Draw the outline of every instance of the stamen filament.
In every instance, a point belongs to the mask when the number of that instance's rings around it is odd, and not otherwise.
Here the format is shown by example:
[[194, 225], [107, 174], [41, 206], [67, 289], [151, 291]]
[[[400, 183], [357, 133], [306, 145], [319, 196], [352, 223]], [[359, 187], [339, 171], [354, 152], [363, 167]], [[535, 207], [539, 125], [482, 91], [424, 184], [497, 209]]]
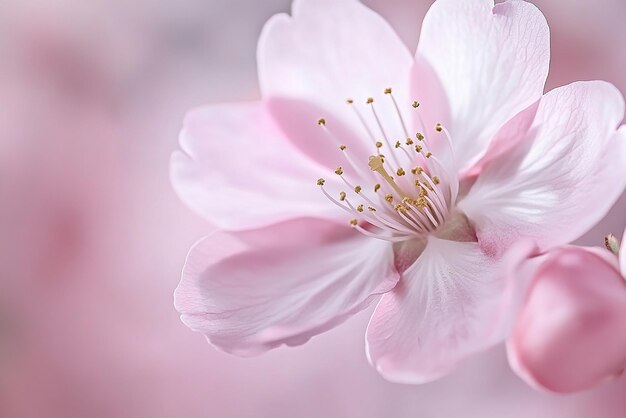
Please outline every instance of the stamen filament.
[[376, 234], [373, 233], [364, 229], [358, 225], [354, 225], [356, 226], [353, 226], [356, 230], [367, 236], [395, 243], [409, 240], [414, 238], [412, 236], [408, 236], [388, 237]]
[[368, 124], [366, 122], [363, 116], [356, 106], [354, 105], [353, 101], [349, 99], [348, 103], [353, 110], [366, 131], [367, 131], [368, 135], [373, 143], [377, 143], [374, 135]]
[[[379, 128], [387, 146], [390, 151], [393, 149], [389, 139], [384, 129], [376, 111], [373, 102], [373, 100], [368, 99], [368, 104], [370, 104], [371, 109], [377, 124]], [[401, 166], [395, 154], [391, 153], [395, 163], [397, 166]]]
[[389, 95], [392, 101], [399, 119], [402, 126], [403, 132], [404, 130], [405, 137], [409, 137], [408, 131], [406, 127], [406, 125], [403, 118], [398, 105], [392, 92], [391, 89], [388, 89], [384, 92]]

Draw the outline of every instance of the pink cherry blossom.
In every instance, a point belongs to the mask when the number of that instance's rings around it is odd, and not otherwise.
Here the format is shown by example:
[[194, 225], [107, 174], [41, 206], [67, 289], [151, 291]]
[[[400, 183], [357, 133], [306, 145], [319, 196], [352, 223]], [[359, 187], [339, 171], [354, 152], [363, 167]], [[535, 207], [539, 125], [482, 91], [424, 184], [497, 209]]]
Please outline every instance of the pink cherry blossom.
[[566, 246], [551, 251], [540, 258], [541, 262], [534, 262], [529, 288], [520, 313], [507, 344], [509, 360], [513, 368], [526, 382], [535, 387], [550, 391], [567, 393], [588, 389], [622, 374], [626, 364], [626, 284], [625, 272], [626, 250], [621, 250], [621, 274], [617, 258], [604, 249]]
[[494, 5], [493, 0], [437, 0], [425, 17], [416, 54], [412, 54], [382, 18], [355, 0], [295, 0], [290, 15], [275, 15], [265, 26], [258, 45], [258, 71], [263, 99], [258, 102], [210, 105], [188, 114], [171, 165], [172, 183], [186, 204], [221, 229], [197, 243], [190, 251], [174, 301], [183, 321], [220, 349], [238, 355], [253, 355], [284, 344], [298, 346], [379, 299], [367, 331], [367, 352], [371, 363], [389, 380], [408, 383], [428, 382], [450, 372], [459, 361], [504, 339], [499, 314], [505, 288], [502, 278], [507, 252], [518, 239], [531, 240], [543, 251], [576, 239], [604, 216], [626, 186], [626, 138], [616, 130], [624, 115], [624, 99], [614, 86], [600, 81], [574, 83], [543, 94], [549, 63], [549, 30], [543, 15], [532, 4], [514, 0]]

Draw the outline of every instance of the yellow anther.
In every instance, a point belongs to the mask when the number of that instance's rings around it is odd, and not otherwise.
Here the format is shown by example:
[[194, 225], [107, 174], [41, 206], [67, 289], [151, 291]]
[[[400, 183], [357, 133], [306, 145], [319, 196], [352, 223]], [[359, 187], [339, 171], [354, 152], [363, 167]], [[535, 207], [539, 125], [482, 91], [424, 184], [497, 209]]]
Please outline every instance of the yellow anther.
[[404, 176], [406, 173], [404, 169], [400, 167], [400, 168], [397, 169], [396, 174], [399, 176]]
[[424, 135], [422, 133], [418, 132], [417, 134], [416, 132], [416, 138], [420, 141], [422, 141], [424, 139]]
[[370, 104], [374, 102], [374, 99], [372, 97], [368, 97], [366, 103], [369, 104]]
[[399, 212], [405, 213], [407, 210], [407, 209], [404, 205], [400, 204], [399, 204], [395, 206], [395, 210]]
[[389, 193], [385, 195], [385, 200], [389, 202], [392, 202], [393, 200], [393, 195]]
[[420, 153], [422, 151], [422, 147], [420, 145], [416, 145], [415, 148], [416, 152]]
[[347, 148], [346, 146], [342, 144], [342, 145], [339, 146], [340, 150], [343, 151]]
[[354, 188], [355, 193], [357, 193], [357, 194], [361, 192], [362, 188], [360, 185], [356, 185]]
[[386, 94], [390, 94], [392, 93], [392, 89], [390, 88], [386, 88], [384, 92]]
[[430, 158], [432, 155], [431, 151], [430, 153], [429, 151], [425, 156], [426, 158]]
[[423, 187], [423, 184], [422, 186], [419, 196], [420, 194], [420, 197], [428, 196], [428, 191], [427, 189]]
[[406, 145], [410, 145], [409, 146], [413, 144], [414, 143], [412, 139], [411, 138], [407, 138], [406, 143]]
[[377, 192], [381, 187], [381, 185], [377, 183], [377, 184], [374, 185], [374, 192]]
[[376, 212], [376, 209], [374, 207], [368, 206], [368, 210], [371, 212]]
[[325, 126], [326, 125], [326, 121], [325, 118], [320, 118], [317, 123], [321, 126]]
[[437, 176], [433, 176], [432, 179], [434, 184], [436, 185], [440, 184], [440, 180]]
[[343, 173], [343, 171], [342, 167], [338, 167], [335, 171], [335, 174], [340, 175], [344, 174]]
[[418, 166], [418, 167], [411, 169], [412, 174], [416, 175], [421, 174], [424, 170], [423, 168]]
[[395, 146], [395, 148], [399, 148], [401, 146], [401, 142], [400, 141], [396, 141]]
[[319, 186], [323, 186], [325, 184], [325, 180], [323, 178], [319, 178], [317, 181], [317, 185]]
[[418, 108], [420, 105], [421, 104], [417, 101], [414, 101], [412, 104], [412, 105], [414, 108]]
[[342, 191], [343, 192], [340, 192], [339, 196], [339, 200], [341, 201], [345, 201], [346, 195], [346, 193]]
[[359, 225], [358, 224], [358, 220], [356, 219], [352, 219], [349, 221], [350, 225], [355, 226]]
[[419, 180], [420, 179], [415, 179], [414, 181], [414, 185], [419, 187], [420, 185], [421, 187], [421, 184]]
[[378, 140], [375, 144], [377, 148], [380, 148], [378, 149], [382, 148], [383, 144], [383, 143], [379, 141]]
[[354, 100], [350, 98], [346, 100], [346, 103], [349, 104], [353, 104]]
[[364, 205], [363, 204], [359, 204], [356, 209], [357, 209], [358, 212], [363, 212], [364, 208]]
[[437, 132], [441, 132], [443, 129], [443, 128], [441, 123], [437, 123], [435, 127], [435, 128]]

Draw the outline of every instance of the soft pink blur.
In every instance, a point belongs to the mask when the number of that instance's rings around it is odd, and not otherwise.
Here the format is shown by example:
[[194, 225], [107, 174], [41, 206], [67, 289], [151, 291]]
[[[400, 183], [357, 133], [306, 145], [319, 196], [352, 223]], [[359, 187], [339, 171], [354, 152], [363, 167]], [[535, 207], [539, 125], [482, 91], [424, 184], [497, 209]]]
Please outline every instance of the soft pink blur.
[[[212, 229], [180, 203], [169, 185], [168, 162], [185, 111], [204, 103], [257, 97], [254, 47], [263, 23], [271, 14], [289, 9], [289, 0], [245, 0], [121, 1], [15, 0], [0, 3], [0, 245], [0, 416], [13, 417], [395, 417], [497, 416], [502, 417], [617, 417], [626, 415], [625, 378], [577, 396], [561, 397], [533, 391], [509, 371], [502, 346], [466, 363], [457, 373], [439, 382], [423, 386], [400, 386], [384, 382], [366, 362], [362, 339], [369, 311], [300, 348], [280, 350], [246, 361], [212, 350], [200, 335], [190, 332], [179, 320], [171, 300], [187, 250], [193, 242]], [[626, 95], [626, 4], [620, 0], [536, 0], [551, 24], [553, 57], [549, 88], [576, 79], [603, 79], [615, 83]], [[364, 1], [389, 20], [412, 49], [416, 47], [421, 19], [430, 2], [417, 0]], [[626, 223], [626, 196], [622, 198], [607, 219], [580, 241], [597, 246], [607, 232], [621, 231]]]

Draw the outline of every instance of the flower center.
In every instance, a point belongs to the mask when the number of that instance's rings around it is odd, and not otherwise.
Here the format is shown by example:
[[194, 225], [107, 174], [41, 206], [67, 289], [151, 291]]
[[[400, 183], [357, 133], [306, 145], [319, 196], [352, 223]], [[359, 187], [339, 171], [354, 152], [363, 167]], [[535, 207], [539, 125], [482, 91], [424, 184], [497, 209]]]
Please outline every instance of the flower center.
[[[367, 99], [366, 106], [370, 108], [371, 117], [381, 134], [382, 141], [376, 139], [366, 119], [352, 99], [346, 100], [370, 137], [375, 153], [370, 156], [365, 170], [365, 164], [355, 161], [348, 148], [339, 142], [323, 118], [317, 122], [332, 139], [337, 142], [346, 162], [345, 167], [350, 174], [344, 173], [344, 166], [338, 166], [335, 172], [347, 189], [336, 190], [336, 198], [327, 188], [326, 179], [320, 178], [317, 182], [325, 196], [332, 202], [352, 216], [349, 222], [357, 231], [368, 236], [393, 242], [405, 241], [437, 231], [449, 217], [456, 198], [456, 178], [452, 178], [432, 151], [434, 143], [421, 132], [410, 135], [399, 107], [390, 89], [386, 89], [385, 94], [390, 97], [393, 108], [406, 139], [392, 142], [376, 110], [373, 97]], [[449, 133], [440, 123], [435, 126], [436, 133], [442, 135], [447, 147], [452, 151]], [[424, 132], [424, 124], [418, 112], [416, 119]], [[420, 104], [413, 101], [412, 108], [417, 112]]]

